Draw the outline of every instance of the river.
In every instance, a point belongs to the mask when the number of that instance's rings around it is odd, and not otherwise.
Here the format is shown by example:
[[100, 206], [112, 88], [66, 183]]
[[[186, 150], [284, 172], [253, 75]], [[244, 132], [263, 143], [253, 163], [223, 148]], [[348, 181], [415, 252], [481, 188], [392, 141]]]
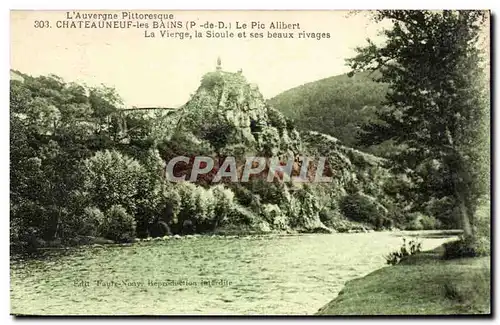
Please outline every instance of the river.
[[[410, 232], [375, 232], [369, 233], [318, 234], [289, 236], [252, 236], [235, 238], [221, 237], [199, 237], [137, 243], [125, 246], [83, 247], [74, 249], [44, 252], [43, 257], [25, 259], [11, 258], [11, 313], [37, 315], [189, 315], [202, 314], [219, 315], [223, 314], [256, 315], [312, 314], [335, 297], [347, 281], [367, 274], [385, 265], [385, 256], [401, 246], [403, 236], [412, 236]], [[431, 249], [454, 237], [446, 237], [425, 235], [420, 238], [424, 249]]]

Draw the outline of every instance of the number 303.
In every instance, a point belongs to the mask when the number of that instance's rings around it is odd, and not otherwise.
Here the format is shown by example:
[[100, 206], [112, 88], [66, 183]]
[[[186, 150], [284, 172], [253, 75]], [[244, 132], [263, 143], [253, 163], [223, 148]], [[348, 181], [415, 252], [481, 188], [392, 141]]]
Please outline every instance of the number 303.
[[34, 21], [34, 27], [37, 28], [49, 28], [50, 26], [49, 21]]

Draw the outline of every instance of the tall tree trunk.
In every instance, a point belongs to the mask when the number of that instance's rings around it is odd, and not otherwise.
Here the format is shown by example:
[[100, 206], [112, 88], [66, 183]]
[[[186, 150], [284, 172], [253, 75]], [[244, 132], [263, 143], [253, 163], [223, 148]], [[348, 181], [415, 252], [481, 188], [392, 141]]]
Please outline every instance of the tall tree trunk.
[[466, 190], [466, 186], [463, 182], [463, 178], [460, 170], [460, 164], [457, 164], [455, 167], [459, 170], [454, 170], [452, 177], [455, 198], [458, 205], [459, 214], [460, 218], [460, 224], [464, 232], [464, 236], [473, 236], [472, 217], [471, 215], [472, 211], [470, 208], [469, 202], [466, 197], [468, 194]]
[[458, 193], [456, 193], [459, 206], [458, 205], [460, 216], [460, 220], [463, 231], [464, 231], [464, 235], [468, 237], [473, 235], [473, 231], [471, 223], [471, 220], [469, 216], [469, 211], [470, 211], [467, 207], [465, 201], [462, 196]]
[[452, 150], [452, 154], [445, 160], [451, 173], [451, 179], [452, 181], [454, 194], [458, 208], [460, 220], [460, 224], [466, 237], [475, 235], [474, 234], [472, 225], [473, 209], [471, 209], [471, 203], [468, 196], [471, 194], [466, 181], [468, 177], [467, 173], [464, 167], [464, 163], [462, 157], [458, 151], [453, 145], [454, 141], [452, 139], [448, 127], [447, 129], [448, 141]]

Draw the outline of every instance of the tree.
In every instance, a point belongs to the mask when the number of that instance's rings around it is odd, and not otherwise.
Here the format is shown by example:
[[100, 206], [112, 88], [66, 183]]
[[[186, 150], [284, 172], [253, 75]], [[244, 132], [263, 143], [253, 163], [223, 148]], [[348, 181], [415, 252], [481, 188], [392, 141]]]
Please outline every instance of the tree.
[[113, 205], [120, 205], [126, 209], [127, 213], [134, 215], [136, 214], [137, 202], [136, 202], [139, 186], [143, 181], [146, 176], [146, 172], [143, 166], [137, 161], [114, 150], [112, 151], [106, 150], [97, 152], [94, 156], [89, 158], [84, 161], [82, 166], [83, 184], [83, 190], [88, 193], [91, 203], [102, 211], [106, 211]]
[[[483, 58], [478, 43], [487, 13], [479, 11], [449, 11], [379, 10], [374, 15], [375, 21], [390, 20], [393, 25], [384, 31], [387, 40], [382, 46], [368, 40], [368, 46], [357, 49], [358, 55], [347, 62], [354, 71], [368, 70], [378, 71], [382, 74], [378, 81], [388, 83], [389, 87], [384, 109], [378, 112], [380, 123], [367, 125], [363, 130], [361, 142], [366, 145], [379, 144], [389, 139], [405, 146], [396, 156], [395, 160], [404, 168], [414, 170], [421, 164], [432, 162], [440, 168], [442, 180], [439, 196], [447, 195], [453, 198], [459, 212], [462, 227], [466, 235], [473, 235], [472, 221], [475, 211], [481, 197], [487, 193], [489, 176], [488, 139], [488, 88], [485, 82], [485, 74], [482, 66]], [[419, 178], [417, 190], [421, 192], [428, 179], [414, 172], [413, 176]]]
[[75, 215], [73, 201], [75, 192], [79, 190], [82, 182], [78, 171], [82, 160], [91, 156], [94, 151], [115, 147], [114, 134], [108, 130], [114, 128], [111, 118], [116, 111], [120, 100], [113, 89], [105, 87], [97, 87], [89, 89], [76, 83], [66, 83], [60, 78], [54, 75], [35, 77], [17, 73], [22, 77], [10, 82], [10, 115], [11, 137], [10, 143], [11, 191], [12, 223], [25, 230], [32, 226], [38, 236], [48, 239], [61, 236], [69, 215]]

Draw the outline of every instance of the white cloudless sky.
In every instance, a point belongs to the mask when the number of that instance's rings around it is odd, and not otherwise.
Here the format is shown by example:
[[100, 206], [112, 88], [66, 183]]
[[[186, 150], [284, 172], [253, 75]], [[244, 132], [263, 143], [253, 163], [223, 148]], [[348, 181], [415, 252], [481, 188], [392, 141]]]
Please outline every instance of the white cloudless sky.
[[[217, 57], [221, 57], [223, 70], [235, 72], [241, 68], [249, 82], [257, 84], [265, 98], [270, 98], [287, 89], [320, 79], [348, 72], [345, 60], [355, 54], [354, 47], [366, 44], [367, 37], [376, 39], [381, 26], [370, 21], [367, 14], [348, 15], [348, 11], [255, 11], [251, 12], [209, 11], [171, 11], [177, 20], [185, 21], [192, 20], [200, 24], [206, 21], [214, 22], [221, 21], [233, 23], [232, 31], [236, 33], [234, 23], [258, 21], [269, 27], [271, 22], [300, 23], [300, 31], [330, 34], [330, 38], [320, 40], [312, 39], [200, 39], [183, 40], [160, 38], [156, 29], [157, 38], [144, 38], [145, 29], [66, 29], [56, 28], [56, 22], [66, 20], [66, 11], [41, 12], [37, 11], [13, 11], [11, 15], [11, 68], [34, 76], [52, 74], [58, 75], [68, 81], [76, 81], [92, 85], [104, 84], [115, 87], [127, 106], [153, 106], [178, 107], [187, 101], [190, 94], [195, 92], [204, 73], [215, 69]], [[49, 21], [53, 28], [47, 29], [33, 28], [35, 20]], [[263, 30], [247, 30], [247, 37], [250, 32], [285, 32], [267, 28]]]

